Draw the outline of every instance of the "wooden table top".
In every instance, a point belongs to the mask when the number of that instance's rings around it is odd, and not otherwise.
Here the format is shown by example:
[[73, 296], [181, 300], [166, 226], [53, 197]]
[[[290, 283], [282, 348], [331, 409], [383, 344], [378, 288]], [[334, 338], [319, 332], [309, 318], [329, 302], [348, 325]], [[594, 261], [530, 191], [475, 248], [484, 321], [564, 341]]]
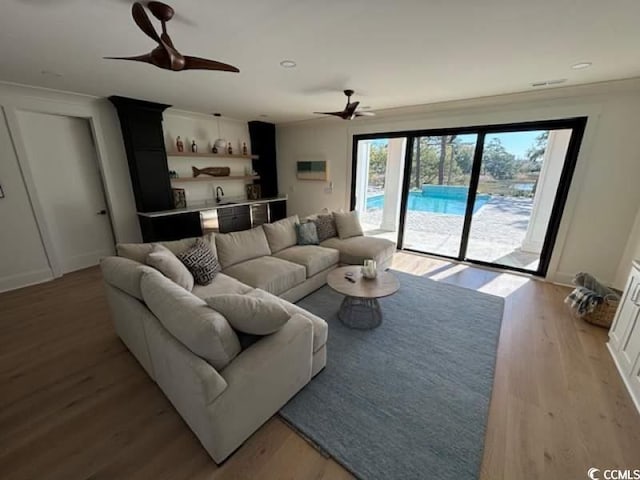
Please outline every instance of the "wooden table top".
[[[362, 277], [361, 270], [362, 266], [348, 266], [336, 268], [328, 274], [327, 282], [330, 287], [341, 294], [353, 297], [364, 298], [379, 298], [391, 295], [397, 291], [400, 285], [396, 276], [389, 272], [383, 271], [378, 271], [376, 279], [366, 279]], [[356, 283], [349, 282], [344, 276], [349, 272], [353, 273], [351, 277]]]

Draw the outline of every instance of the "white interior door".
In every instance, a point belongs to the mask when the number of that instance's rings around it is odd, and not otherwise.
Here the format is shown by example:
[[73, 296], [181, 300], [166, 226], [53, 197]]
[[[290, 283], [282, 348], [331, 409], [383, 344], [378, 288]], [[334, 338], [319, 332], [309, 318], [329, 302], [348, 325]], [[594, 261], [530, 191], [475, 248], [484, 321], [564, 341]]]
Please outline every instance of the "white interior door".
[[56, 257], [63, 273], [96, 265], [101, 257], [112, 254], [114, 250], [114, 239], [108, 214], [102, 181], [99, 171], [96, 150], [88, 119], [21, 111], [17, 115], [29, 167], [38, 200], [41, 205], [47, 229], [53, 244], [47, 247]]

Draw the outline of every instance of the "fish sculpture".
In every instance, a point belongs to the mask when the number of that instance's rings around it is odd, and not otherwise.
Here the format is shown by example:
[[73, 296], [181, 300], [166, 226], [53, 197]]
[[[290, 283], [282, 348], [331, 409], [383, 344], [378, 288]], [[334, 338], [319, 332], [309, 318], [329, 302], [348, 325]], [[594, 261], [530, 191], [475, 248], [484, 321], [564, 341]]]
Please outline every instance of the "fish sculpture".
[[208, 175], [216, 177], [229, 176], [230, 174], [230, 167], [208, 167], [200, 169], [196, 168], [197, 167], [192, 166], [193, 177], [197, 177], [202, 174]]

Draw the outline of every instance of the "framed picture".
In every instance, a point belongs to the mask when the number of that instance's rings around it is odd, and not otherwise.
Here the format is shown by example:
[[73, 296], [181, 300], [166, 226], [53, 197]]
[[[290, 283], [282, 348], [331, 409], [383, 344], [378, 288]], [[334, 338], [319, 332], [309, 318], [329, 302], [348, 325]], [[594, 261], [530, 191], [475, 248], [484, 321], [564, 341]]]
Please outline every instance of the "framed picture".
[[250, 185], [246, 185], [246, 195], [248, 200], [257, 200], [261, 198], [261, 186], [258, 184], [248, 184]]
[[324, 161], [297, 161], [297, 169], [296, 173], [299, 180], [328, 181], [327, 162], [323, 160]]
[[177, 208], [186, 208], [187, 206], [186, 198], [185, 189], [181, 188], [172, 188], [174, 203], [174, 207]]

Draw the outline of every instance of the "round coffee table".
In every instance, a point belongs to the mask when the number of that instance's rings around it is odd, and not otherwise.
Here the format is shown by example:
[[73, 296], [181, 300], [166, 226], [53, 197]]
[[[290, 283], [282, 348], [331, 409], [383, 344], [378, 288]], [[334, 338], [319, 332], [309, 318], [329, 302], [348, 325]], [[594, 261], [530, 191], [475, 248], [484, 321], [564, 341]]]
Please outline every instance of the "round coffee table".
[[[361, 266], [347, 266], [337, 268], [328, 274], [327, 282], [330, 287], [337, 292], [345, 295], [338, 312], [338, 317], [342, 323], [349, 327], [359, 329], [372, 329], [380, 325], [382, 321], [382, 311], [378, 299], [394, 294], [399, 288], [399, 281], [391, 272], [379, 271], [375, 279], [365, 279], [361, 273]], [[354, 282], [347, 280], [347, 273]]]

